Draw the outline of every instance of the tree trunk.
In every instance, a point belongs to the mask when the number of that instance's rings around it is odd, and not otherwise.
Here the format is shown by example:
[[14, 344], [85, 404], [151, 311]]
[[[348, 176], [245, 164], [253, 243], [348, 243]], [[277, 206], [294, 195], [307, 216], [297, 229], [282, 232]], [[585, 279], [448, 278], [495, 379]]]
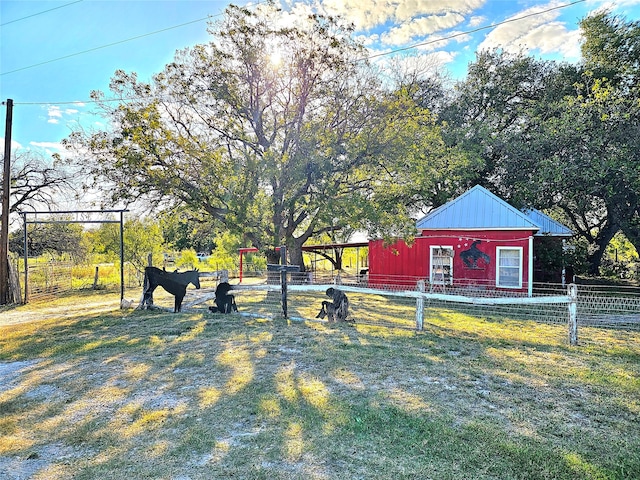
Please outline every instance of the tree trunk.
[[[276, 265], [280, 263], [280, 255], [279, 251], [274, 248], [272, 249], [267, 249], [265, 253], [267, 260], [267, 264]], [[276, 271], [271, 271], [267, 270], [267, 284], [274, 285], [280, 284], [280, 273]]]
[[342, 270], [343, 266], [343, 255], [344, 251], [343, 248], [335, 248], [333, 249], [335, 256], [334, 266], [337, 271], [338, 271]]
[[289, 254], [290, 260], [289, 260], [292, 265], [296, 265], [300, 267], [300, 272], [305, 272], [306, 270], [303, 257], [302, 244], [294, 241], [292, 246], [289, 249]]
[[16, 267], [11, 260], [10, 256], [8, 259], [9, 278], [8, 279], [8, 302], [11, 303], [18, 304], [22, 303], [22, 299], [20, 283], [18, 272]]
[[601, 262], [607, 246], [618, 231], [619, 227], [610, 223], [600, 231], [594, 242], [596, 248], [594, 252], [588, 255], [587, 260], [589, 264], [589, 269], [588, 273], [595, 276], [599, 275]]
[[290, 261], [291, 265], [296, 265], [300, 268], [299, 272], [291, 272], [291, 279], [293, 284], [302, 284], [307, 282], [306, 268], [304, 264], [303, 254], [302, 247], [303, 242], [299, 240], [294, 239], [291, 246], [289, 250]]

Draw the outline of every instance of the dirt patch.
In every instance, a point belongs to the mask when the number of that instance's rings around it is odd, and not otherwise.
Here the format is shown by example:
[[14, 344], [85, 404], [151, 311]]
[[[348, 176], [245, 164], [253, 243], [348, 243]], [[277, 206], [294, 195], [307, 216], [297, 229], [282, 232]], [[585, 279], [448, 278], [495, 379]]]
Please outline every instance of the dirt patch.
[[0, 363], [0, 394], [12, 388], [13, 383], [28, 372], [33, 367], [38, 364], [38, 361], [32, 360], [27, 361], [20, 361], [5, 363]]

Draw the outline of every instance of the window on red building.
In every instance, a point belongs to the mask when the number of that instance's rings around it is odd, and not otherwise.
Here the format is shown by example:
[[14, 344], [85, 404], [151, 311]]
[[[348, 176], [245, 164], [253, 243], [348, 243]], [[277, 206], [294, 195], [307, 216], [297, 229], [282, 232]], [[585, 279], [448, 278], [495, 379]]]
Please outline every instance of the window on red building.
[[431, 265], [430, 282], [433, 284], [453, 284], [453, 246], [431, 246]]
[[497, 267], [496, 284], [498, 287], [511, 288], [522, 288], [522, 247], [497, 247], [496, 251], [497, 257]]

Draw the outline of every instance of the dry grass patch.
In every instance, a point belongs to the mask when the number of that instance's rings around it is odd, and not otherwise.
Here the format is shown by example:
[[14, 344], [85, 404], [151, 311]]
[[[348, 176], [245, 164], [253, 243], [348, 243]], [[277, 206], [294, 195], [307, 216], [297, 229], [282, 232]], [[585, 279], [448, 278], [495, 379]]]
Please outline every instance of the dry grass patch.
[[216, 315], [203, 310], [182, 314], [132, 311], [46, 316], [44, 320], [0, 326], [0, 479], [72, 479], [134, 478], [181, 479], [242, 478], [253, 479], [431, 478], [436, 479], [640, 479], [640, 334], [600, 331], [587, 347], [570, 347], [562, 341], [564, 328], [507, 319], [487, 319], [433, 309], [426, 316], [424, 333], [406, 328], [413, 315], [411, 305], [379, 299], [381, 311], [394, 313], [384, 321], [360, 319], [354, 326]]

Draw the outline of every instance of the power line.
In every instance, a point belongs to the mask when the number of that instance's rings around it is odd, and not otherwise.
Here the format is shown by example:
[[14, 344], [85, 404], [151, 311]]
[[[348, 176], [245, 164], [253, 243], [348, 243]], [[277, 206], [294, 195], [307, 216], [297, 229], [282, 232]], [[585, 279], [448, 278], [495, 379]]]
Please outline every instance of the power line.
[[587, 0], [576, 0], [566, 4], [553, 7], [537, 12], [533, 12], [529, 14], [518, 17], [505, 20], [494, 24], [488, 25], [467, 31], [455, 33], [448, 36], [415, 44], [386, 52], [371, 55], [360, 60], [370, 59], [388, 55], [436, 43], [475, 33], [484, 30], [497, 27], [505, 24], [525, 19], [531, 17], [544, 14], [552, 11], [566, 8], [580, 3], [584, 3]]
[[[85, 50], [35, 64], [5, 72], [0, 73], [1, 76], [25, 70], [50, 63], [95, 51], [136, 40], [192, 24], [200, 22], [223, 15], [223, 12], [213, 15], [209, 15], [206, 17], [187, 22], [144, 34], [129, 38], [119, 41]], [[261, 0], [255, 3], [256, 6], [266, 2], [268, 0]], [[80, 2], [84, 0], [76, 0]]]
[[[138, 100], [150, 99], [154, 98], [158, 99], [163, 98], [172, 98], [167, 95], [162, 96], [154, 95], [149, 96], [128, 97], [122, 98], [100, 99], [79, 100], [73, 101], [51, 102], [14, 102], [14, 105], [40, 105], [38, 106], [47, 105], [77, 105], [81, 106], [84, 104], [92, 103], [109, 102], [129, 101]], [[1, 103], [4, 105], [4, 102]]]
[[46, 10], [33, 14], [23, 17], [16, 19], [0, 24], [0, 27], [3, 26], [20, 21], [36, 16], [56, 10], [62, 8], [78, 3], [82, 2], [84, 0], [76, 0], [76, 1]]
[[209, 16], [188, 22], [152, 32], [133, 37], [123, 40], [100, 46], [86, 50], [67, 55], [24, 67], [1, 73], [0, 75], [5, 75], [21, 71], [54, 62], [76, 56], [99, 50], [135, 40], [153, 35], [177, 28], [178, 28], [195, 23], [201, 22], [212, 17]]
[[[566, 4], [553, 7], [537, 12], [533, 12], [529, 14], [514, 18], [509, 19], [493, 24], [466, 31], [453, 34], [438, 39], [422, 42], [390, 51], [373, 54], [358, 60], [362, 61], [389, 55], [423, 46], [448, 40], [496, 27], [535, 16], [541, 15], [549, 12], [566, 8], [580, 3], [584, 3], [587, 0], [575, 0]], [[204, 20], [200, 19], [191, 22], [135, 37], [92, 49], [45, 62], [16, 70], [0, 74], [1, 75], [11, 73], [47, 63], [118, 44], [157, 33]], [[134, 100], [154, 97], [138, 97], [127, 99], [109, 99], [78, 101], [48, 102], [14, 102], [15, 105], [43, 105], [54, 104], [59, 105], [104, 102]], [[257, 6], [267, 0], [263, 0], [256, 3]], [[215, 15], [206, 18], [210, 18], [222, 15], [222, 13]]]

